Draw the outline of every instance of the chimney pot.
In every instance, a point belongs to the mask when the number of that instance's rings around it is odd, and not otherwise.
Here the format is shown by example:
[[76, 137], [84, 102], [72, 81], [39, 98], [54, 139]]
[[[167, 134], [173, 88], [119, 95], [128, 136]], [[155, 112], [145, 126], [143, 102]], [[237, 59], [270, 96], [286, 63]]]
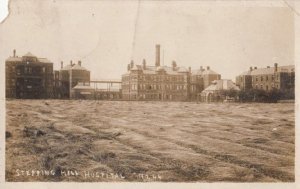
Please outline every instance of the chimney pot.
[[175, 62], [173, 59], [172, 64], [173, 71], [175, 71], [176, 66], [177, 68], [176, 60]]
[[156, 67], [160, 66], [160, 46], [158, 43], [156, 46], [156, 60], [155, 65]]
[[79, 59], [78, 64], [80, 67], [81, 65], [81, 61]]
[[73, 64], [72, 59], [70, 62], [71, 67]]
[[143, 59], [143, 69], [146, 69], [146, 61], [147, 60]]
[[63, 67], [63, 61], [61, 61], [61, 70]]
[[189, 73], [191, 73], [191, 67], [189, 67]]
[[133, 68], [134, 64], [134, 61], [132, 60], [131, 59], [130, 68]]
[[278, 63], [274, 63], [275, 72], [279, 71], [278, 70]]
[[16, 57], [16, 50], [14, 48], [13, 53], [13, 57]]

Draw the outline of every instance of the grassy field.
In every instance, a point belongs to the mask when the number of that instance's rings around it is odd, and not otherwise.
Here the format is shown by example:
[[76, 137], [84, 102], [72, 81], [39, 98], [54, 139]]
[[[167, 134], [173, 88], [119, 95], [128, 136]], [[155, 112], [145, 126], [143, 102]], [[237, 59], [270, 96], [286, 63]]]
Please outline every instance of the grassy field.
[[97, 182], [106, 181], [132, 181], [145, 182], [150, 181], [163, 182], [167, 181], [186, 182], [294, 182], [295, 126], [294, 104], [246, 104], [222, 103], [201, 104], [185, 102], [140, 102], [45, 100], [13, 100], [6, 102], [6, 181], [93, 181]]

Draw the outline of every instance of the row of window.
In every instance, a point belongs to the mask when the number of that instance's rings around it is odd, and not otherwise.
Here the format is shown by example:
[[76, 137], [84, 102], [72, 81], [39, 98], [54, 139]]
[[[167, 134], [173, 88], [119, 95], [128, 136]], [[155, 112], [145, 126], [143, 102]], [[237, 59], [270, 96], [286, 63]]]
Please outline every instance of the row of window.
[[144, 100], [142, 99], [146, 100], [148, 99], [165, 100], [172, 100], [181, 99], [185, 96], [179, 95], [163, 94], [146, 94], [136, 95], [138, 94], [129, 95], [123, 94], [124, 99], [128, 99], [135, 100], [133, 99]]
[[134, 80], [151, 81], [171, 81], [186, 82], [187, 80], [187, 78], [183, 76], [179, 75], [180, 76], [168, 76], [152, 75], [133, 75], [131, 76], [125, 76], [121, 79], [124, 81]]
[[129, 89], [134, 90], [186, 90], [187, 88], [187, 86], [185, 85], [153, 85], [137, 84], [139, 85], [135, 84], [131, 84], [133, 85], [122, 85], [123, 90]]
[[276, 80], [279, 80], [279, 75], [274, 76], [276, 75], [266, 75], [264, 76], [257, 76], [255, 77], [255, 81], [260, 81], [258, 80], [263, 81], [270, 81], [268, 80], [273, 81], [274, 81], [276, 76]]
[[261, 84], [260, 87], [257, 83], [255, 86], [255, 89], [258, 89], [267, 90], [267, 91], [272, 89], [275, 88], [279, 89], [279, 85], [277, 83], [276, 85], [272, 84], [270, 85], [272, 86], [266, 85]]

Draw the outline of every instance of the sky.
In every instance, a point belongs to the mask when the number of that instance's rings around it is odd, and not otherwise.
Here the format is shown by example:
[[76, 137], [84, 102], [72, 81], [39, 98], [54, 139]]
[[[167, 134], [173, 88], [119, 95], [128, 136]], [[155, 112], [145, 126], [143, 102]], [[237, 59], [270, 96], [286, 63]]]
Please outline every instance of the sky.
[[255, 6], [245, 3], [210, 3], [202, 1], [101, 1], [90, 0], [86, 1], [72, 0], [47, 0], [43, 1], [31, 0], [11, 0], [9, 17], [0, 26], [0, 60], [3, 71], [5, 59], [12, 55], [14, 49], [16, 49], [17, 55], [21, 56], [29, 52], [39, 57], [46, 57], [54, 63], [54, 69], [59, 69], [61, 60], [67, 64], [81, 60], [84, 67], [90, 70], [92, 79], [121, 79], [121, 75], [126, 72], [128, 63], [132, 60], [137, 64], [141, 64], [143, 59], [146, 59], [147, 65], [155, 65], [155, 44], [161, 44], [161, 64], [170, 66], [172, 61], [176, 61], [178, 66], [191, 67], [193, 70], [208, 66], [213, 70], [221, 74], [223, 79], [234, 79], [239, 74], [248, 70], [250, 66], [262, 67], [273, 66], [276, 61], [280, 65], [294, 65], [294, 15], [290, 8], [282, 3], [276, 4], [269, 3], [268, 6]]

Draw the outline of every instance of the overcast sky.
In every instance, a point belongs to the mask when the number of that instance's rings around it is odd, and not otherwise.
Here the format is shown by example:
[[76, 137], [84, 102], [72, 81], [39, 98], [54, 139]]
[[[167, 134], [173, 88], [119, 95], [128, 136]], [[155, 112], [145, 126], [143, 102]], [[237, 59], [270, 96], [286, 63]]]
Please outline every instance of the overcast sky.
[[45, 57], [52, 61], [55, 69], [60, 69], [60, 60], [69, 65], [70, 60], [76, 61], [81, 60], [83, 66], [90, 70], [92, 79], [120, 79], [122, 74], [126, 72], [127, 65], [132, 58], [136, 63], [141, 64], [144, 57], [148, 65], [154, 65], [155, 57], [155, 44], [160, 44], [164, 55], [162, 61], [164, 65], [171, 65], [171, 61], [175, 59], [179, 66], [191, 67], [196, 70], [201, 66], [209, 66], [215, 71], [221, 74], [223, 79], [234, 79], [236, 75], [248, 70], [250, 66], [264, 67], [273, 65], [275, 61], [282, 65], [289, 65], [294, 64], [294, 25], [293, 12], [283, 4], [278, 7], [236, 6], [229, 3], [221, 6], [220, 3], [205, 3], [198, 1], [183, 2], [179, 1], [139, 1], [80, 1], [76, 0], [54, 1], [32, 1], [12, 0], [10, 6], [10, 15], [0, 27], [0, 61], [4, 64], [6, 58], [12, 55], [13, 49], [17, 49], [17, 55], [21, 56], [29, 52], [39, 57]]

